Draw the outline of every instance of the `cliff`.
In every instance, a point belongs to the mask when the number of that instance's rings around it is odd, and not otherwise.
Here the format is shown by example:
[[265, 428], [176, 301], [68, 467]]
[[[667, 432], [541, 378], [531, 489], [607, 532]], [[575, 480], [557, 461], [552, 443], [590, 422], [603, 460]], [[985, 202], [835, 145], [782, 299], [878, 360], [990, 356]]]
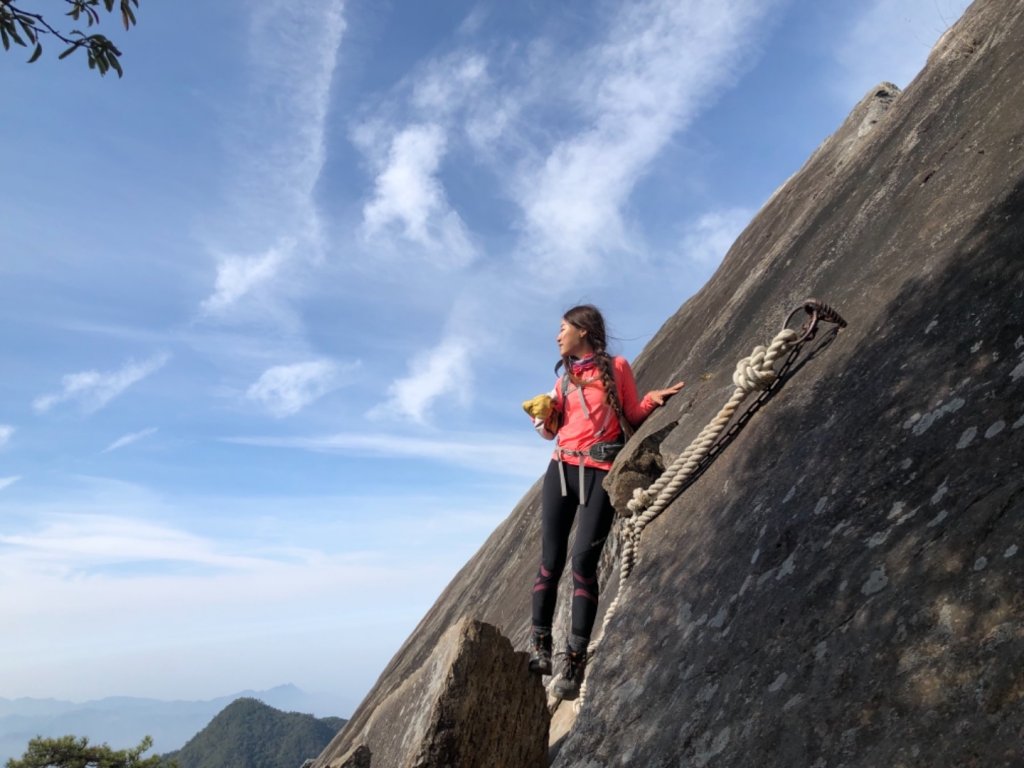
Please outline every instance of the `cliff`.
[[[771, 339], [790, 310], [813, 295], [841, 311], [850, 325], [805, 362], [702, 477], [647, 528], [629, 590], [590, 667], [588, 699], [556, 751], [553, 766], [976, 766], [1021, 765], [1024, 705], [1024, 404], [1024, 5], [1014, 0], [978, 0], [936, 46], [923, 73], [902, 93], [885, 83], [867, 95], [833, 136], [775, 193], [739, 238], [710, 282], [671, 317], [635, 362], [641, 391], [685, 378], [688, 388], [644, 424], [617, 463], [608, 483], [621, 510], [631, 491], [679, 454], [729, 397], [734, 363]], [[442, 633], [465, 614], [496, 625], [522, 650], [529, 632], [529, 589], [539, 556], [538, 484], [534, 486], [441, 595], [317, 765], [354, 747], [376, 709], [427, 659]], [[607, 549], [602, 597], [606, 606], [617, 590], [614, 541]]]

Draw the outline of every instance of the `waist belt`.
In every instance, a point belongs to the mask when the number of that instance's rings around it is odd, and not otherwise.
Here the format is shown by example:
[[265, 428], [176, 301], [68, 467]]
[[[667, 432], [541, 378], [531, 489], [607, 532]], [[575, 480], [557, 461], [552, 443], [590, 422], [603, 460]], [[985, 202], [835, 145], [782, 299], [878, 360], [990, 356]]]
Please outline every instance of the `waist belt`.
[[579, 458], [579, 488], [580, 506], [584, 506], [586, 502], [586, 497], [584, 477], [585, 467], [583, 459], [588, 457], [594, 460], [603, 462], [612, 461], [624, 445], [622, 442], [604, 442], [595, 444], [588, 449], [583, 451], [559, 448], [557, 449], [561, 490], [562, 497], [568, 496], [566, 478], [564, 468], [563, 456], [573, 456]]

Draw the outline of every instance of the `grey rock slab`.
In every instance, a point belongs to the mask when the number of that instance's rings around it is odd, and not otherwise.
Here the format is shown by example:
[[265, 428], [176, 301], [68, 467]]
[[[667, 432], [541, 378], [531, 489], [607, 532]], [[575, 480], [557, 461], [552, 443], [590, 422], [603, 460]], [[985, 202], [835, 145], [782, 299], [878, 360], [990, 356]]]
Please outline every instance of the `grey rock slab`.
[[[624, 600], [588, 668], [588, 699], [558, 749], [555, 768], [623, 765], [743, 767], [1020, 766], [1024, 721], [1024, 558], [1016, 555], [1024, 537], [1024, 416], [1024, 119], [1024, 4], [1016, 0], [977, 1], [938, 43], [924, 69], [902, 94], [888, 83], [871, 90], [832, 136], [774, 193], [731, 248], [714, 277], [667, 321], [633, 364], [641, 392], [685, 378], [688, 387], [649, 417], [620, 455], [606, 484], [618, 510], [687, 446], [729, 397], [735, 363], [772, 339], [789, 310], [813, 296], [834, 305], [850, 324], [836, 335], [821, 333], [775, 395], [695, 484], [647, 527]], [[421, 718], [405, 683], [427, 664], [442, 635], [468, 612], [498, 627], [521, 650], [528, 646], [531, 584], [539, 556], [539, 481], [441, 594], [352, 717], [353, 734], [400, 712]], [[616, 527], [606, 547], [600, 578], [603, 608], [618, 592]], [[571, 586], [567, 569], [560, 591], [555, 646], [564, 640]]]
[[441, 636], [433, 653], [366, 718], [356, 728], [345, 727], [314, 763], [314, 768], [341, 768], [350, 764], [356, 744], [371, 752], [373, 765], [397, 768], [443, 768], [448, 765], [469, 768], [515, 767], [538, 768], [547, 765], [549, 716], [544, 691], [539, 678], [529, 672], [527, 654], [514, 652], [511, 643], [490, 625], [464, 617]]

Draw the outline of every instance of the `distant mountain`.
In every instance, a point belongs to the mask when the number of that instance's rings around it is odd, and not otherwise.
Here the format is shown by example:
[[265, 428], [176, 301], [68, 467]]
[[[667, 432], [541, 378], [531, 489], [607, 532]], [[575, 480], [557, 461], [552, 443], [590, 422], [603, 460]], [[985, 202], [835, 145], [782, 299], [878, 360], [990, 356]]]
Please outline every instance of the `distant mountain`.
[[36, 736], [56, 737], [68, 734], [88, 737], [93, 744], [105, 742], [116, 748], [134, 746], [147, 734], [153, 736], [155, 752], [166, 752], [180, 748], [232, 702], [241, 698], [254, 698], [281, 710], [324, 716], [337, 714], [331, 701], [323, 696], [307, 693], [293, 685], [283, 685], [264, 691], [246, 691], [205, 701], [168, 701], [141, 698], [115, 697], [77, 703], [52, 699], [0, 699], [0, 766], [10, 757], [21, 757], [30, 739]]
[[181, 749], [164, 756], [176, 761], [180, 768], [297, 768], [307, 759], [317, 757], [345, 723], [343, 719], [335, 717], [321, 719], [305, 714], [283, 712], [253, 698], [241, 698], [231, 703]]

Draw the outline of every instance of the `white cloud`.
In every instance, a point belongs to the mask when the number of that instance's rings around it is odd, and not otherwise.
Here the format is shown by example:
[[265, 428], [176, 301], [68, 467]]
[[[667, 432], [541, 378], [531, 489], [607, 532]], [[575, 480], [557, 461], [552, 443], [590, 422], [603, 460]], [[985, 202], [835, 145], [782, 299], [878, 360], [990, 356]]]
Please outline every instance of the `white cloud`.
[[439, 61], [431, 63], [425, 73], [419, 77], [413, 87], [412, 101], [415, 106], [426, 113], [434, 116], [451, 112], [463, 106], [473, 93], [487, 83], [487, 59], [478, 53], [470, 52], [456, 52]]
[[266, 437], [245, 437], [225, 438], [226, 442], [263, 447], [286, 448], [350, 455], [362, 457], [374, 456], [384, 459], [423, 459], [466, 468], [481, 472], [536, 479], [544, 469], [544, 459], [553, 446], [540, 440], [527, 428], [522, 439], [510, 438], [509, 434], [446, 434], [442, 437], [423, 437], [399, 434], [342, 433], [322, 436], [290, 438]]
[[447, 148], [446, 132], [439, 124], [425, 123], [410, 126], [397, 133], [392, 140], [386, 161], [376, 179], [373, 199], [363, 207], [363, 223], [366, 236], [371, 239], [392, 231], [396, 226], [400, 236], [424, 249], [438, 266], [460, 267], [472, 260], [474, 251], [468, 232], [461, 218], [450, 206], [437, 174], [442, 159]]
[[230, 255], [219, 257], [214, 294], [202, 302], [202, 311], [215, 314], [223, 312], [231, 307], [249, 293], [271, 282], [292, 252], [292, 245], [287, 244], [270, 248], [263, 255], [249, 257]]
[[208, 249], [214, 253], [256, 253], [252, 256], [227, 255], [219, 256], [215, 290], [201, 305], [204, 313], [223, 313], [256, 289], [271, 291], [276, 287], [274, 280], [285, 265], [303, 256], [317, 261], [324, 250], [323, 229], [313, 192], [326, 158], [325, 134], [333, 75], [345, 26], [344, 3], [333, 0], [309, 0], [300, 4], [284, 0], [271, 0], [253, 4], [249, 37], [250, 57], [248, 99], [233, 110], [238, 118], [226, 128], [233, 169], [227, 180], [229, 211], [217, 216], [218, 236], [208, 238]]
[[291, 231], [276, 234], [294, 237], [320, 248], [321, 228], [312, 193], [326, 157], [325, 134], [330, 102], [330, 91], [340, 43], [345, 30], [344, 3], [334, 0], [310, 0], [299, 4], [285, 0], [272, 0], [253, 5], [250, 41], [254, 94], [246, 112], [245, 141], [240, 150], [242, 164], [242, 191], [255, 211], [289, 227]]
[[249, 387], [247, 394], [249, 398], [263, 404], [272, 415], [282, 417], [297, 413], [311, 403], [339, 386], [345, 368], [334, 361], [322, 359], [307, 362], [273, 367], [265, 371], [256, 382]]
[[118, 370], [110, 372], [86, 371], [65, 375], [62, 379], [63, 388], [59, 393], [43, 395], [33, 400], [33, 408], [39, 412], [46, 412], [56, 405], [70, 400], [78, 401], [84, 410], [90, 413], [101, 409], [132, 386], [163, 367], [170, 358], [170, 354], [162, 353], [141, 362], [129, 361]]
[[7, 444], [15, 431], [15, 427], [8, 425], [0, 425], [0, 447], [1, 447]]
[[388, 389], [389, 399], [371, 410], [369, 415], [374, 418], [395, 415], [420, 423], [424, 423], [432, 406], [442, 396], [449, 395], [462, 404], [467, 403], [472, 384], [469, 343], [458, 337], [448, 337], [433, 349], [416, 356], [410, 364], [410, 374], [393, 382]]
[[154, 427], [145, 429], [137, 432], [127, 434], [117, 439], [104, 449], [102, 453], [108, 453], [139, 441], [147, 437], [156, 433], [159, 429]]
[[[475, 498], [397, 489], [350, 496], [191, 498], [179, 505], [155, 497], [144, 489], [92, 478], [86, 488], [21, 509], [33, 523], [16, 532], [8, 515], [0, 540], [5, 565], [0, 571], [0, 611], [10, 632], [0, 666], [6, 694], [86, 699], [115, 694], [185, 698], [214, 697], [231, 691], [292, 681], [310, 691], [323, 686], [353, 692], [352, 708], [445, 585], [509, 509], [515, 484], [478, 486]], [[340, 641], [342, 654], [359, 662], [334, 670], [324, 683], [324, 660], [337, 654]], [[201, 674], [182, 681], [181, 658]], [[325, 613], [317, 607], [341, 596], [339, 608]], [[189, 526], [215, 530], [220, 539]], [[72, 642], [65, 631], [71, 625], [77, 628]], [[83, 666], [93, 673], [82, 678]]]
[[743, 208], [734, 208], [718, 211], [713, 211], [703, 214], [687, 228], [682, 241], [682, 252], [684, 257], [704, 265], [715, 265], [720, 262], [739, 235], [750, 221], [753, 215], [751, 210]]
[[[542, 270], [556, 264], [571, 270], [595, 265], [600, 253], [629, 248], [623, 209], [634, 187], [675, 133], [685, 127], [714, 97], [715, 92], [730, 82], [752, 48], [751, 42], [772, 3], [737, 0], [718, 2], [654, 0], [617, 6], [619, 13], [608, 22], [607, 40], [571, 62], [559, 77], [576, 86], [569, 98], [578, 105], [584, 119], [573, 135], [555, 144], [539, 163], [530, 164], [516, 180], [514, 193], [523, 215], [533, 266]], [[549, 81], [552, 73], [543, 70], [533, 76]]]
[[79, 569], [98, 564], [108, 565], [125, 562], [158, 561], [178, 561], [211, 566], [235, 568], [252, 564], [252, 558], [234, 556], [217, 552], [212, 543], [196, 536], [156, 523], [113, 516], [83, 514], [79, 517], [54, 517], [39, 531], [28, 534], [0, 534], [0, 543], [33, 554], [35, 558], [55, 563], [64, 563], [68, 569]]
[[835, 46], [835, 57], [839, 72], [828, 79], [838, 98], [851, 107], [879, 82], [890, 81], [904, 89], [924, 66], [932, 47], [945, 30], [959, 18], [970, 4], [970, 0], [876, 0], [850, 7], [864, 8], [850, 25], [846, 37]]
[[11, 476], [7, 477], [0, 477], [0, 491], [12, 485], [19, 480], [20, 480], [20, 476]]

